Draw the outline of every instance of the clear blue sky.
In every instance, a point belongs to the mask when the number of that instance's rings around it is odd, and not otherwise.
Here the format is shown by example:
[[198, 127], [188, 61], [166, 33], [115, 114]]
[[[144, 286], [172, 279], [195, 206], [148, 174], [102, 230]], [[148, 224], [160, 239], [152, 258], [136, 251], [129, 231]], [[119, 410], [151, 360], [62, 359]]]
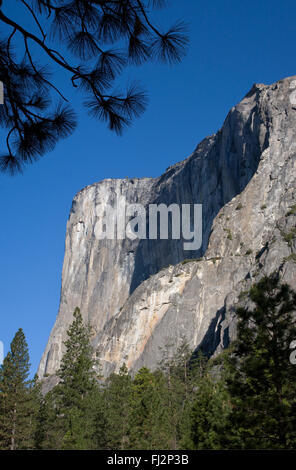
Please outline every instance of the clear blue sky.
[[[121, 137], [111, 134], [103, 124], [89, 117], [80, 105], [80, 97], [71, 88], [67, 73], [57, 72], [57, 79], [79, 115], [79, 125], [74, 135], [60, 143], [55, 150], [27, 169], [23, 175], [14, 177], [0, 176], [1, 205], [0, 260], [0, 294], [1, 310], [0, 339], [4, 342], [6, 352], [17, 329], [23, 327], [29, 344], [33, 374], [37, 367], [58, 311], [66, 224], [73, 197], [82, 187], [106, 178], [158, 176], [170, 165], [190, 155], [200, 140], [219, 129], [229, 109], [243, 97], [255, 82], [268, 84], [296, 73], [296, 22], [296, 1], [252, 0], [245, 2], [230, 0], [201, 1], [197, 0], [171, 0], [171, 8], [159, 14], [159, 21], [164, 14], [166, 23], [180, 17], [190, 24], [190, 53], [180, 65], [172, 67], [152, 64], [139, 68], [130, 68], [126, 78], [137, 78], [145, 84], [150, 96], [149, 106], [145, 114]], [[4, 0], [6, 13], [15, 19], [20, 19], [16, 6], [18, 0]], [[28, 20], [22, 17], [24, 27]], [[2, 147], [4, 134], [0, 134]]]

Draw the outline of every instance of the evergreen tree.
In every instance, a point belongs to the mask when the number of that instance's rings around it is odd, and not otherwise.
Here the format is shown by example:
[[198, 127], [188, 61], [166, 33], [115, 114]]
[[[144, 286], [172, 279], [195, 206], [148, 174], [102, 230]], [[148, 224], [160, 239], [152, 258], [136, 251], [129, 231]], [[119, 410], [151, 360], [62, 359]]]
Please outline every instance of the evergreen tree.
[[214, 373], [212, 364], [209, 364], [207, 369], [202, 376], [199, 377], [196, 387], [195, 399], [190, 410], [191, 427], [190, 434], [186, 434], [183, 441], [186, 447], [190, 449], [200, 450], [205, 449], [212, 449], [214, 450], [227, 448], [228, 443], [227, 436], [227, 431], [228, 417], [231, 410], [230, 398], [223, 377]]
[[37, 399], [35, 393], [34, 383], [28, 379], [30, 366], [28, 348], [23, 330], [19, 328], [10, 346], [10, 350], [5, 358], [0, 370], [0, 448], [13, 450], [20, 449], [27, 449], [32, 447], [32, 434], [34, 423], [34, 417], [37, 411]]
[[0, 369], [0, 449], [7, 449], [172, 449], [216, 449], [239, 448], [291, 449], [296, 447], [296, 368], [290, 361], [290, 344], [296, 339], [296, 294], [276, 276], [264, 278], [252, 287], [249, 293], [250, 302], [247, 307], [237, 308], [237, 339], [229, 349], [217, 358], [209, 361], [200, 353], [192, 354], [186, 341], [182, 341], [176, 353], [172, 355], [166, 350], [160, 369], [153, 372], [143, 366], [132, 380], [124, 364], [118, 374], [111, 374], [104, 386], [99, 384], [98, 364], [94, 358], [90, 341], [91, 329], [83, 324], [82, 316], [78, 307], [74, 313], [74, 319], [68, 330], [68, 338], [65, 342], [65, 351], [58, 374], [59, 384], [43, 398], [41, 395], [41, 384], [35, 379], [29, 381], [29, 357], [27, 345], [22, 330], [18, 331], [11, 344], [11, 348]]
[[36, 419], [36, 423], [34, 431], [34, 448], [40, 450], [51, 450], [60, 449], [62, 440], [63, 440], [65, 433], [65, 424], [61, 418], [60, 411], [61, 406], [60, 402], [61, 400], [60, 395], [55, 388], [42, 397], [38, 413]]
[[92, 397], [97, 388], [97, 381], [99, 377], [97, 369], [98, 363], [93, 357], [93, 350], [90, 343], [90, 337], [91, 331], [90, 327], [83, 324], [83, 320], [79, 308], [76, 308], [74, 312], [74, 319], [67, 332], [68, 338], [64, 343], [66, 349], [62, 359], [58, 375], [60, 381], [53, 391], [51, 397], [56, 419], [56, 431], [58, 435], [63, 434], [60, 446], [64, 449], [87, 449], [91, 447], [91, 439], [93, 432], [93, 416], [90, 416], [89, 410]]
[[118, 374], [111, 374], [107, 382], [107, 387], [104, 394], [106, 426], [106, 433], [107, 445], [109, 449], [117, 449], [121, 450], [130, 448], [130, 432], [132, 409], [132, 380], [124, 363]]
[[187, 448], [191, 442], [190, 438], [191, 428], [191, 411], [192, 403], [195, 397], [195, 392], [199, 377], [203, 373], [206, 366], [206, 359], [200, 351], [197, 355], [193, 354], [185, 338], [182, 338], [179, 346], [174, 354], [170, 354], [170, 345], [168, 344], [164, 349], [163, 357], [159, 364], [161, 369], [165, 374], [165, 382], [166, 390], [165, 394], [166, 400], [165, 407], [166, 405], [170, 427], [170, 438], [168, 442], [169, 449]]
[[27, 402], [28, 408], [30, 410], [30, 414], [29, 423], [30, 423], [28, 437], [27, 435], [30, 449], [35, 449], [35, 439], [36, 431], [38, 423], [38, 418], [43, 397], [42, 396], [41, 384], [36, 373], [29, 386]]
[[[0, 109], [0, 126], [7, 130], [6, 148], [0, 156], [0, 171], [16, 172], [53, 149], [58, 141], [72, 133], [76, 125], [76, 117], [49, 71], [49, 65], [39, 64], [38, 50], [52, 65], [68, 74], [73, 86], [84, 93], [85, 97], [84, 103], [91, 115], [107, 123], [111, 130], [119, 133], [144, 111], [147, 103], [146, 93], [135, 83], [122, 92], [118, 90], [116, 81], [126, 67], [130, 65], [139, 65], [152, 60], [169, 63], [179, 62], [186, 53], [188, 41], [183, 22], [178, 21], [164, 32], [155, 25], [152, 10], [158, 7], [166, 7], [166, 0], [21, 0], [15, 8], [7, 12], [6, 7], [12, 1], [0, 1], [0, 80], [4, 83], [5, 93], [4, 105]], [[60, 102], [55, 104], [51, 91], [56, 95]], [[29, 29], [25, 22], [31, 19], [32, 23]]]
[[182, 369], [180, 373], [178, 365], [184, 361], [180, 361], [177, 354], [172, 353], [173, 343], [167, 343], [162, 351], [162, 358], [159, 364], [159, 370], [162, 371], [165, 383], [164, 382], [165, 392], [165, 406], [167, 410], [167, 414], [169, 423], [170, 433], [168, 444], [168, 449], [177, 449], [178, 447], [177, 443], [178, 437], [178, 429], [180, 409], [185, 397], [184, 389], [180, 375], [182, 379]]
[[296, 448], [296, 367], [289, 362], [290, 344], [296, 337], [296, 293], [291, 290], [287, 284], [281, 284], [277, 274], [264, 278], [252, 287], [249, 293], [249, 297], [253, 304], [252, 308], [241, 307], [236, 310], [238, 318], [238, 325], [237, 340], [234, 344], [233, 352], [228, 362], [228, 377], [227, 381], [232, 403], [232, 412], [230, 418], [232, 426], [230, 446], [240, 448], [281, 449]]
[[54, 424], [50, 418], [50, 411], [54, 412], [53, 411], [53, 406], [52, 408], [48, 406], [48, 399], [51, 394], [46, 394], [48, 395], [40, 400], [40, 405], [36, 419], [36, 423], [34, 433], [34, 445], [35, 449], [40, 450], [52, 449], [54, 446], [49, 437], [50, 431], [52, 432], [55, 427]]
[[101, 384], [90, 396], [89, 401], [88, 412], [88, 416], [87, 420], [91, 423], [92, 427], [91, 437], [90, 440], [91, 444], [90, 449], [103, 450], [112, 448], [112, 444], [110, 447], [110, 436], [108, 432], [110, 430], [110, 426], [112, 426], [108, 418], [108, 409], [109, 400], [106, 400], [105, 395], [105, 389]]
[[158, 372], [152, 373], [148, 368], [144, 367], [139, 370], [134, 379], [133, 384], [133, 412], [131, 421], [132, 425], [131, 434], [131, 448], [136, 449], [145, 449], [149, 450], [156, 449], [170, 449], [171, 433], [170, 422], [168, 413], [165, 381], [162, 373]]
[[[179, 411], [177, 430], [178, 430], [178, 448], [185, 449], [193, 449], [194, 445], [192, 441], [192, 424], [194, 419], [192, 411], [199, 388], [202, 388], [202, 382], [208, 367], [208, 359], [200, 350], [191, 354], [186, 368], [188, 370], [185, 372], [184, 362], [182, 361], [184, 370], [182, 375], [179, 370], [179, 381], [183, 375], [183, 394], [182, 405]], [[181, 347], [181, 353], [185, 350]], [[178, 359], [176, 363], [181, 363]], [[186, 376], [188, 377], [184, 380]]]

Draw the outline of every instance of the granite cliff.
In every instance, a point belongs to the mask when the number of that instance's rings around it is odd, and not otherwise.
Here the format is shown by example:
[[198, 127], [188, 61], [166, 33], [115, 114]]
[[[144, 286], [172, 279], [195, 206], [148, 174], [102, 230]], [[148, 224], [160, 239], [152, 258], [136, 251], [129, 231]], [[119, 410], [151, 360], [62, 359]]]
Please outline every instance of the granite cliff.
[[[58, 315], [40, 364], [38, 374], [40, 378], [48, 375], [54, 377], [63, 353], [63, 343], [75, 306], [80, 307], [83, 317], [93, 325], [92, 342], [106, 375], [120, 367], [124, 361], [132, 372], [145, 365], [154, 369], [161, 356], [160, 348], [173, 341], [175, 349], [184, 337], [193, 349], [201, 346], [210, 354], [214, 354], [226, 347], [235, 335], [235, 320], [234, 309], [240, 294], [265, 274], [280, 270], [284, 280], [296, 289], [296, 77], [290, 77], [269, 86], [256, 84], [240, 103], [231, 109], [220, 131], [204, 139], [187, 159], [171, 167], [159, 178], [105, 180], [85, 188], [75, 196], [67, 225], [60, 307]], [[97, 224], [101, 223], [106, 205], [113, 206], [120, 195], [130, 203], [153, 204], [203, 204], [203, 233], [202, 246], [196, 251], [184, 251], [183, 240], [100, 240], [95, 236]]]

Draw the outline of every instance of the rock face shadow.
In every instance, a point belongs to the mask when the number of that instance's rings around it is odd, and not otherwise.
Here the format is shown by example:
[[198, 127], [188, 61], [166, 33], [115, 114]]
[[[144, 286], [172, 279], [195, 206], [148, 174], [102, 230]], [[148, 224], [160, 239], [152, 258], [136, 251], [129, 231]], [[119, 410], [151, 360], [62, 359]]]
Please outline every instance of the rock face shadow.
[[[169, 226], [169, 240], [140, 240], [135, 251], [134, 269], [130, 286], [130, 294], [146, 279], [168, 265], [175, 265], [184, 260], [198, 258], [204, 255], [207, 248], [213, 221], [222, 207], [243, 191], [254, 175], [257, 170], [262, 152], [268, 147], [269, 139], [269, 125], [264, 119], [257, 104], [258, 95], [260, 91], [255, 85], [245, 99], [230, 111], [220, 131], [213, 135], [204, 139], [189, 158], [169, 168], [160, 178], [156, 179], [152, 188], [149, 204], [191, 204], [202, 204], [203, 210], [202, 224], [203, 228], [202, 245], [200, 249], [192, 251], [187, 251], [183, 249], [184, 239], [176, 240], [171, 240], [171, 222]], [[149, 225], [147, 221], [147, 235], [149, 232]], [[193, 217], [191, 221], [193, 227]]]

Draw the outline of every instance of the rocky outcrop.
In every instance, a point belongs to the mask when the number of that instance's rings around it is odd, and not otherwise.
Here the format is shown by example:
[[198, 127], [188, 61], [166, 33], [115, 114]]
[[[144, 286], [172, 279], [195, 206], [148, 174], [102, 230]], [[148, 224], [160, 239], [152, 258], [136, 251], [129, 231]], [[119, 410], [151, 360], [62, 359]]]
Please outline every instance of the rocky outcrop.
[[[173, 349], [185, 337], [192, 348], [201, 346], [211, 355], [227, 346], [236, 331], [233, 310], [241, 292], [263, 275], [279, 269], [286, 281], [296, 288], [296, 227], [296, 112], [294, 96], [296, 85], [295, 76], [270, 86], [255, 85], [242, 101], [230, 111], [221, 130], [216, 134], [205, 139], [188, 159], [170, 168], [158, 179], [106, 180], [83, 189], [74, 199], [67, 227], [60, 310], [39, 367], [39, 377], [53, 374], [59, 366], [63, 351], [63, 341], [75, 307], [80, 307], [85, 320], [92, 324], [94, 333], [92, 341], [98, 355], [101, 359], [105, 376], [125, 363], [133, 371], [144, 365], [154, 369], [161, 357], [161, 348], [173, 341]], [[129, 203], [154, 204], [203, 204], [203, 241], [200, 250], [184, 251], [183, 240], [98, 240], [95, 234], [97, 224], [101, 222], [106, 204], [113, 205], [119, 196], [124, 196]]]

